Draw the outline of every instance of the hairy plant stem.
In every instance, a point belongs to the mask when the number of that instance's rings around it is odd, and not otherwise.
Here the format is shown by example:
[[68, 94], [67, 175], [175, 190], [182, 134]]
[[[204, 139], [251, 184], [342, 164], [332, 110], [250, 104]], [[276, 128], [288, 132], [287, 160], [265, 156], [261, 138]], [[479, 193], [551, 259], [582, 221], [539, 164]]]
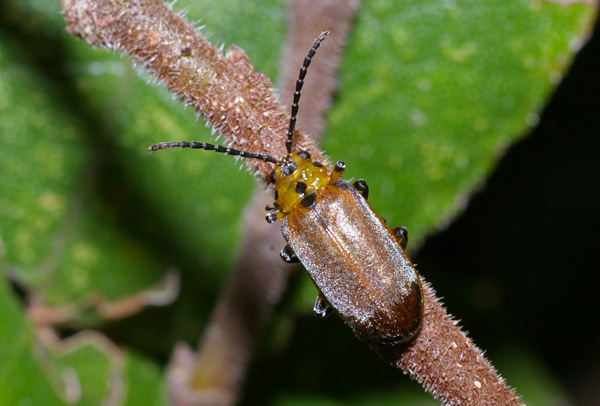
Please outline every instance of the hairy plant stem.
[[[289, 118], [274, 96], [268, 78], [253, 69], [243, 51], [232, 46], [224, 56], [212, 47], [189, 25], [160, 0], [61, 0], [69, 30], [93, 45], [114, 49], [129, 55], [158, 77], [178, 98], [194, 107], [202, 117], [220, 133], [231, 147], [281, 157], [284, 153], [283, 142]], [[236, 401], [248, 359], [256, 337], [285, 286], [287, 272], [277, 253], [283, 243], [277, 226], [268, 227], [257, 213], [266, 198], [257, 195], [246, 212], [246, 231], [236, 270], [217, 306], [198, 356], [181, 346], [175, 350], [170, 377], [172, 399], [179, 404], [231, 404]], [[519, 399], [437, 300], [432, 288], [424, 283], [425, 310], [423, 324], [419, 335], [405, 347], [368, 343], [384, 360], [408, 373], [445, 405], [519, 405]], [[315, 37], [322, 29], [330, 29], [334, 38], [341, 33], [340, 44], [344, 42], [349, 25], [339, 34], [331, 26], [308, 32], [301, 14], [308, 11], [314, 19], [314, 9], [304, 5], [291, 14], [292, 26], [286, 59], [297, 73], [298, 63], [291, 60], [297, 46], [306, 51], [306, 44], [293, 45], [298, 33]], [[324, 101], [314, 112], [307, 112], [299, 125], [305, 131], [321, 132], [323, 115], [334, 84], [335, 62], [320, 75], [327, 77]], [[309, 151], [315, 159], [327, 164], [327, 159], [304, 134], [296, 132], [293, 139], [298, 147]], [[245, 164], [262, 180], [266, 181], [272, 169], [271, 165], [257, 160], [244, 160]], [[283, 97], [287, 97], [290, 80], [296, 79], [286, 64], [282, 78]], [[321, 100], [307, 89], [301, 113], [309, 98]], [[315, 88], [323, 87], [323, 82], [311, 81]], [[341, 55], [341, 45], [334, 54]], [[292, 11], [298, 3], [292, 2]], [[341, 2], [356, 6], [354, 2]]]

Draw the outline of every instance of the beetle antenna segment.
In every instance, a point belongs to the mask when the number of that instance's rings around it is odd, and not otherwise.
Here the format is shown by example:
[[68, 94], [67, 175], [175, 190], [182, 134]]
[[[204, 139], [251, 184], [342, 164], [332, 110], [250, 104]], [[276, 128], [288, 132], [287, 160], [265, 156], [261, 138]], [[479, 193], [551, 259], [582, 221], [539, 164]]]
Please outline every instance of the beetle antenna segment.
[[163, 149], [180, 148], [188, 148], [208, 150], [235, 156], [239, 156], [243, 158], [253, 159], [257, 159], [276, 164], [278, 161], [270, 155], [247, 152], [212, 144], [206, 143], [193, 142], [165, 142], [153, 145], [148, 148], [149, 151], [155, 151]]
[[300, 68], [299, 77], [297, 81], [292, 103], [291, 110], [290, 125], [287, 134], [286, 147], [288, 155], [291, 153], [293, 132], [296, 124], [298, 108], [298, 103], [300, 98], [305, 76], [312, 59], [319, 47], [329, 34], [329, 31], [324, 31], [315, 41], [304, 60], [303, 66]]

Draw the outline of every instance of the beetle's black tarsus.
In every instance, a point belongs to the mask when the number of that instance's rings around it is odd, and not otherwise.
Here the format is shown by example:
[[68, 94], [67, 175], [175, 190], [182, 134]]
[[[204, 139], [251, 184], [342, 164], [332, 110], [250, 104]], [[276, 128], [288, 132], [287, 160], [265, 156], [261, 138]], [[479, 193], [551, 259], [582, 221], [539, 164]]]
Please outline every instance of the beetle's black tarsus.
[[265, 218], [268, 223], [272, 223], [276, 221], [277, 217], [277, 211], [272, 211], [268, 213], [267, 213], [265, 217]]
[[155, 151], [163, 149], [182, 148], [187, 148], [200, 149], [222, 153], [229, 155], [252, 159], [257, 159], [275, 164], [279, 163], [275, 158], [267, 154], [253, 153], [249, 152], [207, 143], [201, 143], [193, 141], [190, 142], [186, 141], [180, 142], [164, 142], [152, 145], [147, 149], [150, 151]]
[[281, 258], [287, 263], [298, 263], [300, 262], [298, 258], [294, 253], [290, 246], [286, 245], [281, 251], [280, 254]]
[[315, 303], [313, 309], [315, 316], [322, 318], [329, 316], [333, 311], [332, 307], [331, 307], [327, 301], [320, 292], [315, 301]]
[[300, 70], [293, 97], [293, 102], [291, 106], [291, 114], [289, 128], [287, 133], [286, 148], [289, 155], [292, 150], [292, 140], [296, 122], [297, 121], [298, 105], [300, 98], [305, 76], [308, 68], [317, 50], [329, 34], [329, 31], [325, 31], [317, 38], [308, 53]]
[[354, 188], [366, 199], [364, 200], [368, 200], [369, 192], [369, 188], [366, 182], [362, 179], [359, 179], [353, 183]]
[[406, 227], [401, 226], [393, 229], [392, 230], [393, 233], [397, 238], [399, 242], [403, 249], [407, 249], [406, 248], [408, 241], [408, 232], [406, 228]]

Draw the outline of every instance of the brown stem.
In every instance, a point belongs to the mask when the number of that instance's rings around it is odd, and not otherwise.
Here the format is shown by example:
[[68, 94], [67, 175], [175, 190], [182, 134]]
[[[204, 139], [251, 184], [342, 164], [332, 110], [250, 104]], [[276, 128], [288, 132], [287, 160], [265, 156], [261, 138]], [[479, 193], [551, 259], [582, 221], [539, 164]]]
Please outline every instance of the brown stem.
[[[232, 46], [224, 56], [208, 43], [198, 32], [160, 0], [61, 0], [69, 31], [85, 40], [90, 44], [115, 49], [129, 55], [159, 78], [179, 99], [193, 106], [202, 118], [215, 128], [231, 147], [255, 153], [264, 153], [277, 157], [283, 156], [286, 150], [280, 136], [286, 132], [289, 118], [273, 94], [271, 81], [263, 74], [254, 70], [245, 54], [239, 47]], [[294, 141], [299, 148], [309, 151], [312, 156], [326, 165], [327, 159], [306, 136], [296, 131]], [[245, 164], [266, 183], [272, 170], [272, 165], [258, 160], [244, 160]]]
[[[213, 48], [191, 27], [159, 0], [124, 1], [61, 0], [69, 30], [92, 44], [116, 49], [130, 55], [162, 80], [181, 100], [194, 106], [201, 116], [219, 131], [232, 147], [279, 157], [284, 153], [283, 140], [289, 119], [272, 94], [270, 80], [254, 70], [241, 50], [233, 46], [224, 57]], [[182, 399], [180, 404], [199, 404], [211, 400], [220, 404], [230, 404], [235, 401], [250, 352], [256, 336], [284, 288], [286, 272], [277, 254], [283, 242], [276, 227], [266, 227], [258, 212], [262, 203], [251, 205], [246, 212], [246, 231], [243, 248], [235, 273], [217, 306], [200, 355], [197, 359], [182, 347], [176, 349], [170, 381], [180, 383], [179, 388], [193, 394]], [[422, 383], [429, 392], [446, 405], [485, 404], [520, 405], [519, 399], [447, 313], [438, 301], [429, 285], [424, 285], [425, 313], [421, 333], [406, 347], [391, 347], [374, 343], [369, 344], [384, 360], [398, 367]], [[328, 103], [321, 93], [306, 91], [303, 107], [314, 103], [322, 106], [300, 125], [317, 133], [322, 127], [322, 116]], [[312, 16], [304, 23], [293, 24], [290, 42], [299, 37], [294, 31], [303, 32], [318, 13], [305, 5], [292, 12]], [[314, 158], [326, 164], [326, 159], [303, 134], [297, 133], [294, 139], [300, 148], [308, 150]], [[266, 180], [272, 167], [254, 159], [244, 161], [261, 179]], [[333, 37], [341, 34], [343, 43], [349, 25], [336, 33], [333, 21], [323, 20], [330, 27], [320, 27], [311, 37], [323, 29], [331, 28]], [[198, 396], [200, 387], [216, 389], [211, 396]], [[293, 75], [284, 72], [282, 89], [286, 89]], [[336, 67], [330, 68], [318, 76], [331, 77]], [[335, 82], [329, 79], [324, 83], [331, 83], [323, 93], [330, 94]], [[301, 15], [292, 15], [292, 20], [303, 21]], [[306, 44], [290, 47], [301, 48], [306, 51]], [[261, 202], [261, 197], [255, 197], [254, 202]], [[356, 3], [342, 2], [348, 6]], [[339, 51], [329, 51], [339, 56]]]

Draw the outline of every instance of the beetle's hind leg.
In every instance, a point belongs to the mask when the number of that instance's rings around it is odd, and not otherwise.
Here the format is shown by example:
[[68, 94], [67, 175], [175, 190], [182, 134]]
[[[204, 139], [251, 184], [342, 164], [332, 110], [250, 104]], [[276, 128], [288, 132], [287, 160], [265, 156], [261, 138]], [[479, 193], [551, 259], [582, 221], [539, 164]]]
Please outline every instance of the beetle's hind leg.
[[286, 245], [281, 251], [280, 254], [281, 258], [287, 263], [296, 263], [300, 262], [298, 258], [294, 253], [290, 246]]
[[369, 190], [369, 188], [366, 182], [363, 179], [359, 179], [353, 183], [353, 187], [366, 199], [364, 200], [368, 200]]
[[332, 313], [333, 309], [322, 294], [320, 292], [315, 301], [315, 303], [313, 309], [314, 314], [318, 317], [322, 318], [326, 317]]
[[408, 232], [406, 228], [406, 227], [401, 226], [395, 228], [391, 230], [394, 235], [395, 235], [403, 249], [407, 249], [406, 248], [408, 241]]

